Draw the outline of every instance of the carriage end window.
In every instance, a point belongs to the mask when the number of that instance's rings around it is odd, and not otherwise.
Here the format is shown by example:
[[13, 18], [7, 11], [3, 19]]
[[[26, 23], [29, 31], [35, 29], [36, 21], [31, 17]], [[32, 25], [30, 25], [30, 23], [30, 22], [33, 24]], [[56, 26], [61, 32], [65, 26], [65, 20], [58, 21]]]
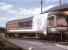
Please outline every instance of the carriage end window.
[[54, 16], [49, 16], [47, 20], [48, 20], [47, 25], [50, 26], [54, 25]]

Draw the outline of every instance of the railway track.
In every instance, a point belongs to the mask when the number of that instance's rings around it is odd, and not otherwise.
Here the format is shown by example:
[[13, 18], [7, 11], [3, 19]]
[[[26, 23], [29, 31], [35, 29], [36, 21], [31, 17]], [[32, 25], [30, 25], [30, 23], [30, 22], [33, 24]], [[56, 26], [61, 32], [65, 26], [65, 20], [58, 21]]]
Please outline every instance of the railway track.
[[65, 50], [61, 48], [58, 48], [55, 44], [60, 42], [50, 41], [43, 40], [31, 39], [25, 39], [15, 38], [17, 39], [11, 38], [5, 38], [4, 40], [8, 41], [8, 42], [13, 44], [23, 49], [30, 50], [28, 49], [35, 50], [54, 50], [52, 49], [57, 50]]

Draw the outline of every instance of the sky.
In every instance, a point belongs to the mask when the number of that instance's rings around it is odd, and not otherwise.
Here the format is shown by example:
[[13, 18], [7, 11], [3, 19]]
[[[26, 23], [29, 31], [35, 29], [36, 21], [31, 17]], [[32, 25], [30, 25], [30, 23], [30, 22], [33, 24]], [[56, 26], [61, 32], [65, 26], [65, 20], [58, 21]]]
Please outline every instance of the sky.
[[[9, 21], [19, 19], [21, 19], [33, 16], [39, 14], [40, 14], [41, 10], [40, 12], [40, 4], [41, 6], [40, 2], [41, 0], [6, 0], [0, 0], [0, 27], [6, 27], [6, 23]], [[43, 13], [46, 9], [47, 11], [47, 7], [51, 7], [55, 5], [59, 5], [59, 0], [43, 0], [41, 1], [43, 1]], [[64, 3], [68, 2], [67, 0], [62, 0], [62, 3]]]

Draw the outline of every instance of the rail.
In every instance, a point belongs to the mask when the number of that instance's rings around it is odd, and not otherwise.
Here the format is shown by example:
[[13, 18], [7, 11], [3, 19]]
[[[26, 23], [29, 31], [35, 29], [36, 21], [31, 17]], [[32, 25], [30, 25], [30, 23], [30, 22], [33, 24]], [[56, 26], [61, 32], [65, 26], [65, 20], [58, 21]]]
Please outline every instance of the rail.
[[58, 32], [58, 31], [63, 32], [68, 32], [68, 26], [47, 26], [47, 31], [51, 31], [52, 29]]
[[7, 30], [18, 30], [21, 29], [19, 30], [26, 29], [32, 29], [32, 27], [21, 27], [19, 28], [15, 27], [13, 28], [7, 28]]
[[58, 27], [68, 27], [68, 26], [47, 26], [47, 28]]

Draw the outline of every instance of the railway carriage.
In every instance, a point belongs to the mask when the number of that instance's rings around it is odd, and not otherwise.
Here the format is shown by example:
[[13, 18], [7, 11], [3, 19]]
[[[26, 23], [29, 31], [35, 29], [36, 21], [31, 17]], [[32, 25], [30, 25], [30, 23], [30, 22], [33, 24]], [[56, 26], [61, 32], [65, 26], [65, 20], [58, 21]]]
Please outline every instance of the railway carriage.
[[[44, 38], [47, 37], [50, 34], [50, 35], [62, 35], [62, 36], [66, 34], [67, 35], [68, 32], [68, 8], [66, 7], [65, 6], [68, 6], [68, 4], [63, 4], [63, 5], [61, 5], [61, 8], [59, 8], [60, 6], [57, 6], [52, 8], [40, 14], [36, 15], [36, 16], [32, 16], [33, 17], [25, 18], [25, 19], [14, 20], [14, 21], [11, 21], [7, 23], [6, 28], [7, 29], [7, 33], [16, 36], [16, 37], [26, 37], [26, 36], [32, 37], [35, 36], [35, 38]], [[49, 37], [53, 37], [54, 38], [53, 36], [49, 36]], [[64, 6], [64, 5], [66, 5]], [[23, 36], [23, 35], [25, 35]], [[64, 37], [64, 38], [66, 38]], [[56, 9], [57, 8], [57, 9]], [[13, 33], [13, 34], [12, 33]], [[18, 34], [18, 35], [17, 35]], [[56, 36], [55, 37], [56, 37]]]

